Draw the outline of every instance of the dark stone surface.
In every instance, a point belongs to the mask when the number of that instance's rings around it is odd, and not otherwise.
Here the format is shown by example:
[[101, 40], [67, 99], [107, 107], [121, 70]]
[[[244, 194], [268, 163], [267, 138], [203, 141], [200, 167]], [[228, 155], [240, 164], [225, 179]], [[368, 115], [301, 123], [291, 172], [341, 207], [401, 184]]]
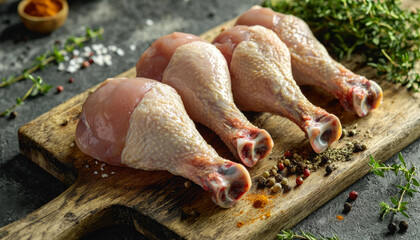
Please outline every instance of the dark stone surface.
[[[112, 77], [134, 66], [140, 55], [154, 39], [174, 31], [182, 31], [199, 34], [221, 23], [234, 17], [260, 1], [256, 0], [240, 0], [228, 1], [224, 0], [206, 1], [194, 0], [174, 1], [152, 0], [147, 1], [123, 0], [125, 1], [69, 0], [70, 12], [69, 17], [65, 25], [50, 35], [44, 36], [28, 32], [22, 24], [16, 11], [18, 1], [10, 0], [0, 6], [0, 77], [21, 73], [23, 69], [29, 67], [33, 61], [34, 57], [49, 50], [56, 40], [64, 41], [68, 36], [81, 34], [85, 26], [96, 28], [101, 26], [105, 28], [103, 45], [115, 45], [125, 50], [125, 56], [121, 57], [113, 55], [113, 65], [109, 67], [101, 67], [94, 64], [89, 68], [81, 70], [74, 74], [59, 72], [56, 65], [49, 66], [43, 71], [35, 73], [53, 85], [64, 85], [64, 91], [57, 95], [54, 90], [43, 96], [30, 99], [17, 109], [18, 115], [16, 119], [0, 118], [0, 227], [24, 217], [57, 196], [67, 188], [61, 183], [28, 159], [19, 153], [17, 135], [18, 128], [27, 122], [77, 94], [109, 77]], [[390, 218], [380, 221], [378, 213], [380, 201], [389, 201], [390, 197], [398, 194], [398, 190], [393, 186], [401, 182], [392, 173], [383, 178], [368, 174], [297, 225], [292, 230], [303, 230], [327, 237], [336, 234], [342, 239], [419, 239], [419, 218], [420, 199], [415, 194], [407, 212], [413, 216], [408, 220], [409, 226], [407, 233], [387, 236], [387, 228]], [[142, 237], [131, 228], [125, 226], [114, 226], [90, 234], [84, 239], [137, 239]], [[14, 99], [23, 95], [30, 85], [30, 81], [23, 81], [0, 90], [0, 111], [14, 104]], [[401, 151], [406, 159], [420, 166], [420, 139]], [[346, 215], [341, 213], [348, 194], [352, 190], [359, 192], [359, 198], [354, 202], [352, 211]], [[391, 164], [397, 162], [397, 156], [393, 156], [387, 163]], [[344, 216], [344, 220], [339, 221], [335, 218], [339, 214]], [[153, 21], [153, 25], [149, 26], [145, 23], [149, 19]], [[73, 84], [68, 83], [69, 77], [76, 79]], [[129, 49], [133, 43], [136, 47], [135, 52]], [[397, 215], [394, 220], [402, 220], [403, 216]]]

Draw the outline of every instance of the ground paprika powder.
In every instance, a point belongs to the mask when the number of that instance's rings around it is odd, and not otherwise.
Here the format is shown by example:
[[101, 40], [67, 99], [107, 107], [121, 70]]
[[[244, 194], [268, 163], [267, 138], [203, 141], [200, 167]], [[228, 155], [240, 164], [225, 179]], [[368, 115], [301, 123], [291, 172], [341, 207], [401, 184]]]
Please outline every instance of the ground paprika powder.
[[32, 16], [43, 17], [49, 16], [53, 16], [59, 12], [61, 10], [62, 6], [61, 2], [60, 2], [56, 0], [31, 0], [27, 5], [24, 10], [25, 13]]

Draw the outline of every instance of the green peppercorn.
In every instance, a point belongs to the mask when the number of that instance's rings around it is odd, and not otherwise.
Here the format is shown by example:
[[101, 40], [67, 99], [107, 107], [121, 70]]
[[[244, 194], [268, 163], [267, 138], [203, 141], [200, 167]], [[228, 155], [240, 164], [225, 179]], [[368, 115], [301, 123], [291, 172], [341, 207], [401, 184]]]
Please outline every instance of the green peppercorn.
[[274, 193], [279, 192], [282, 188], [281, 184], [277, 183], [275, 184], [274, 184], [273, 188], [272, 186], [270, 190]]
[[291, 164], [290, 160], [286, 158], [284, 161], [284, 165], [287, 166], [289, 166]]
[[275, 185], [274, 184], [276, 183], [276, 181], [274, 177], [270, 177], [268, 180], [267, 186], [271, 187]]
[[283, 185], [287, 185], [288, 183], [288, 179], [286, 178], [282, 178], [281, 183]]
[[342, 134], [340, 138], [340, 139], [345, 137], [349, 134], [348, 133], [346, 129], [342, 129]]
[[270, 172], [271, 175], [274, 176], [278, 173], [277, 172], [275, 169], [271, 169]]
[[279, 166], [275, 165], [273, 167], [274, 170], [278, 171], [278, 167]]
[[271, 174], [267, 171], [264, 171], [262, 176], [265, 178], [268, 178], [270, 175]]

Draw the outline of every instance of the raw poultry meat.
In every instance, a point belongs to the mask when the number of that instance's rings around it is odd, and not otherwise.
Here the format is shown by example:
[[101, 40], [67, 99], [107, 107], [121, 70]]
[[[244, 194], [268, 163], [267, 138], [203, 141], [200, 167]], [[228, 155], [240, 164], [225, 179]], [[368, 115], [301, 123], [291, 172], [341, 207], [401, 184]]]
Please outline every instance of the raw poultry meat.
[[188, 178], [203, 188], [212, 192], [212, 197], [215, 203], [222, 207], [230, 207], [237, 201], [249, 190], [251, 183], [249, 174], [245, 167], [240, 164], [221, 158], [212, 147], [208, 145], [198, 132], [193, 122], [186, 113], [180, 97], [174, 89], [169, 86], [156, 81], [143, 78], [128, 79], [121, 78], [117, 79], [109, 79], [86, 99], [76, 130], [76, 143], [82, 152], [106, 163], [146, 170], [164, 170]]
[[274, 31], [282, 41], [286, 44], [289, 49], [291, 56], [293, 75], [296, 81], [300, 85], [314, 85], [323, 88], [335, 96], [346, 110], [354, 113], [361, 117], [365, 116], [370, 111], [376, 108], [381, 104], [383, 93], [379, 85], [374, 82], [354, 73], [330, 57], [326, 49], [314, 36], [307, 24], [300, 18], [290, 15], [275, 12], [268, 8], [263, 8], [259, 6], [255, 6], [240, 16], [236, 23], [238, 25], [249, 25], [247, 26], [259, 25], [263, 26]]
[[236, 26], [220, 34], [214, 41], [215, 46], [223, 53], [228, 62], [232, 78], [232, 89], [235, 102], [241, 110], [263, 112], [268, 112], [286, 117], [291, 120], [303, 130], [308, 138], [313, 149], [318, 153], [326, 150], [331, 143], [339, 139], [341, 135], [341, 124], [337, 117], [310, 103], [303, 94], [293, 79], [290, 60], [290, 54], [285, 44], [278, 38], [274, 32], [266, 28], [259, 26], [247, 27], [249, 26]]
[[273, 142], [267, 131], [258, 128], [250, 123], [235, 105], [233, 100], [229, 70], [225, 59], [218, 49], [211, 44], [196, 36], [184, 33], [173, 33], [157, 39], [141, 57], [136, 66], [138, 77], [145, 77], [159, 80], [175, 88], [182, 98], [187, 112], [192, 119], [203, 124], [218, 134], [233, 154], [247, 166], [251, 167], [269, 154], [273, 146]]

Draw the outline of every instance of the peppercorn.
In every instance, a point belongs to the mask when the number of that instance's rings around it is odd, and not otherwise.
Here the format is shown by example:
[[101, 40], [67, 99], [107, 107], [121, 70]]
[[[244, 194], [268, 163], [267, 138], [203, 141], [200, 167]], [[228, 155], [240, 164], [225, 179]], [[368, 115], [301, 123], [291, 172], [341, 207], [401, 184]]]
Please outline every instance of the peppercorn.
[[61, 85], [57, 86], [56, 89], [57, 93], [59, 93], [63, 91], [64, 89], [65, 88]]
[[264, 171], [262, 176], [265, 178], [268, 178], [270, 175], [271, 174], [267, 171]]
[[289, 166], [291, 164], [290, 160], [286, 158], [284, 161], [284, 165], [287, 166]]
[[285, 167], [283, 163], [279, 163], [278, 166], [278, 168], [281, 172]]
[[185, 181], [184, 184], [185, 189], [186, 188], [190, 188], [192, 185], [190, 181]]
[[282, 178], [281, 183], [283, 185], [287, 185], [288, 183], [288, 179], [286, 178]]
[[329, 164], [328, 167], [327, 165], [325, 169], [327, 174], [327, 175], [331, 174], [333, 170]]
[[89, 61], [83, 61], [82, 66], [84, 68], [88, 68], [90, 65]]
[[363, 151], [363, 148], [361, 144], [356, 142], [357, 143], [354, 143], [353, 151], [354, 153]]
[[309, 177], [311, 173], [309, 169], [307, 168], [306, 167], [303, 171], [303, 174], [305, 178]]
[[340, 138], [341, 139], [347, 136], [348, 134], [347, 130], [346, 129], [342, 129], [342, 134]]
[[279, 170], [277, 165], [274, 165], [273, 168], [274, 170], [278, 171]]
[[281, 182], [283, 178], [280, 174], [276, 174], [274, 177], [277, 182]]
[[261, 189], [266, 187], [268, 180], [266, 178], [262, 177], [261, 176], [258, 180], [258, 184], [257, 187]]
[[388, 229], [391, 234], [394, 234], [395, 233], [397, 229], [397, 225], [395, 223], [391, 222], [390, 224], [389, 222]]
[[301, 177], [297, 177], [299, 178], [296, 178], [296, 182], [297, 186], [299, 186], [303, 184], [303, 179]]
[[367, 148], [368, 147], [364, 144], [362, 144], [362, 151], [365, 151]]
[[275, 169], [271, 169], [270, 172], [271, 175], [274, 176], [278, 173], [277, 172]]
[[74, 78], [69, 78], [68, 82], [71, 83], [73, 83], [74, 82]]
[[347, 213], [351, 211], [352, 209], [352, 204], [351, 204], [347, 202], [344, 204], [344, 206], [343, 213]]
[[328, 162], [329, 158], [327, 155], [322, 155], [321, 160], [321, 164], [326, 164]]
[[277, 183], [272, 187], [269, 189], [274, 193], [279, 192], [282, 188], [281, 184]]
[[291, 189], [292, 188], [288, 185], [283, 185], [284, 193], [289, 192]]
[[286, 151], [284, 154], [284, 155], [286, 158], [290, 158], [292, 155], [293, 154], [289, 151]]
[[270, 187], [275, 185], [276, 181], [274, 177], [270, 177], [268, 180], [267, 186], [269, 186]]
[[399, 224], [399, 228], [401, 232], [405, 232], [408, 228], [408, 223], [405, 221], [401, 221]]
[[349, 195], [349, 198], [353, 200], [356, 200], [358, 196], [358, 193], [355, 191], [351, 191]]
[[288, 173], [291, 174], [297, 173], [296, 172], [296, 166], [294, 165], [289, 165], [288, 169]]
[[95, 61], [91, 58], [88, 59], [90, 60], [88, 60], [90, 64], [93, 64], [94, 62]]
[[352, 137], [352, 136], [356, 135], [357, 131], [356, 133], [356, 130], [351, 130], [349, 131], [348, 132], [348, 136]]
[[12, 111], [9, 116], [9, 119], [15, 119], [18, 115], [19, 114], [15, 111]]

